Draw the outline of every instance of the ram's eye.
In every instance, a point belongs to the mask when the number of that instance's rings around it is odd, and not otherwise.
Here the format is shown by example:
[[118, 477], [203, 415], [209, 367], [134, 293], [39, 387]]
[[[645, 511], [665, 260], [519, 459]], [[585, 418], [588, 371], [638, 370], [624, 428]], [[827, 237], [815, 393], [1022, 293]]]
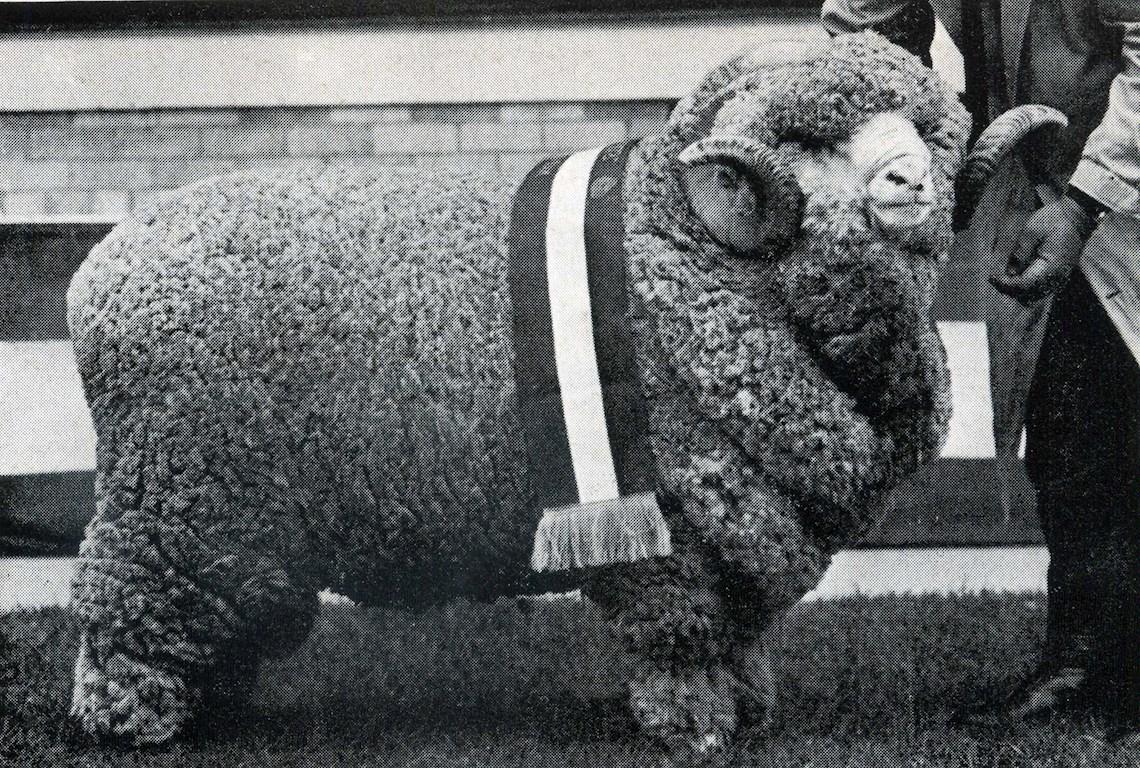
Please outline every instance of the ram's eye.
[[722, 166], [716, 166], [716, 182], [722, 189], [729, 190], [735, 190], [740, 184], [739, 174], [730, 168]]

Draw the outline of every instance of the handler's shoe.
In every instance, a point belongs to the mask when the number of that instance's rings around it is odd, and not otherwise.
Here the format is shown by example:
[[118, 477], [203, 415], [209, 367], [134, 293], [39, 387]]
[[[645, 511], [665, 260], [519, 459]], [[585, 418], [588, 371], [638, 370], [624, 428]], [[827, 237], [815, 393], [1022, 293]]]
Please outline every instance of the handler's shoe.
[[1119, 698], [1117, 710], [1110, 714], [1110, 722], [1106, 732], [1106, 739], [1116, 747], [1140, 759], [1140, 699], [1140, 691], [1124, 692]]
[[1045, 720], [1056, 714], [1069, 711], [1080, 705], [1086, 694], [1085, 685], [1088, 676], [1086, 670], [1080, 667], [1045, 664], [1023, 682], [1000, 704], [989, 703], [972, 706], [959, 712], [951, 722], [960, 726], [995, 726], [1020, 722]]
[[1134, 752], [1140, 758], [1140, 725], [1134, 723], [1130, 724], [1118, 724], [1109, 728], [1106, 735], [1106, 739], [1118, 748], [1130, 752]]
[[1083, 699], [1088, 675], [1084, 668], [1073, 666], [1050, 666], [1041, 669], [1023, 683], [1011, 694], [1006, 703], [1006, 714], [1009, 720], [1015, 722], [1042, 720], [1060, 712], [1070, 710]]

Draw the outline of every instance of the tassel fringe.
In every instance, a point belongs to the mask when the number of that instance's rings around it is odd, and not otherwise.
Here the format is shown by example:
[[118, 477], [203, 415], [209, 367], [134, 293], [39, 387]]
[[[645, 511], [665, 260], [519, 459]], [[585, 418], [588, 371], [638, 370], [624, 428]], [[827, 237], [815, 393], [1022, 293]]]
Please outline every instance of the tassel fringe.
[[536, 532], [531, 564], [534, 571], [555, 571], [602, 566], [670, 555], [672, 551], [670, 532], [653, 493], [643, 494], [546, 510]]

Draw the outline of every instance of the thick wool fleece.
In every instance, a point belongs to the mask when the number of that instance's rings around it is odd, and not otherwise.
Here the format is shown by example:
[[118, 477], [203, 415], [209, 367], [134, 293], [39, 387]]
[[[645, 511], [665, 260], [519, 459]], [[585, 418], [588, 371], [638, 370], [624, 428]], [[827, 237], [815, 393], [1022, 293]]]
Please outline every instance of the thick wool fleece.
[[[85, 554], [140, 554], [119, 537], [153, 523], [156, 548], [173, 539], [177, 571], [232, 581], [232, 587], [265, 568], [261, 556], [278, 562], [307, 587], [323, 582], [370, 601], [423, 603], [461, 594], [498, 594], [525, 569], [537, 514], [529, 509], [528, 465], [515, 408], [509, 328], [511, 316], [502, 243], [511, 190], [472, 177], [428, 179], [417, 175], [370, 176], [332, 169], [309, 174], [211, 180], [123, 226], [93, 251], [72, 285], [72, 329], [99, 436], [100, 511], [88, 532]], [[122, 487], [137, 493], [120, 499]]]
[[[83, 545], [73, 597], [85, 624], [72, 709], [89, 731], [142, 743], [169, 739], [201, 705], [206, 676], [294, 646], [308, 629], [322, 585], [367, 602], [418, 605], [459, 595], [487, 597], [519, 588], [538, 516], [515, 392], [504, 237], [512, 189], [484, 179], [326, 170], [261, 178], [231, 177], [207, 181], [117, 227], [80, 268], [69, 294], [71, 329], [98, 437], [97, 515]], [[649, 732], [703, 755], [721, 751], [737, 724], [737, 692], [772, 690], [760, 632], [818, 581], [833, 551], [868, 527], [889, 485], [936, 452], [945, 429], [949, 406], [944, 354], [929, 317], [935, 263], [946, 242], [952, 177], [961, 161], [964, 115], [953, 98], [917, 61], [873, 35], [839, 39], [808, 62], [736, 72], [722, 84], [710, 81], [674, 114], [668, 135], [643, 141], [633, 155], [625, 184], [631, 310], [662, 500], [674, 534], [676, 556], [605, 570], [586, 585], [642, 663], [630, 689], [635, 712]], [[711, 239], [683, 196], [677, 152], [708, 132], [746, 135], [769, 142], [792, 167], [850, 135], [868, 116], [888, 109], [912, 118], [936, 155], [936, 186], [947, 207], [904, 243], [871, 232], [853, 184], [835, 178], [804, 179], [805, 215], [799, 238], [771, 262], [737, 257]]]
[[539, 510], [531, 508], [528, 463], [515, 405], [503, 236], [511, 189], [471, 177], [428, 179], [418, 174], [370, 176], [337, 169], [308, 174], [210, 180], [116, 228], [81, 267], [71, 287], [71, 329], [98, 436], [98, 509], [81, 550], [74, 600], [88, 628], [75, 702], [104, 700], [100, 711], [84, 713], [92, 730], [160, 740], [172, 734], [196, 703], [186, 685], [238, 647], [256, 653], [289, 648], [305, 634], [323, 584], [368, 602], [418, 604], [464, 594], [484, 597], [508, 591], [525, 572]]

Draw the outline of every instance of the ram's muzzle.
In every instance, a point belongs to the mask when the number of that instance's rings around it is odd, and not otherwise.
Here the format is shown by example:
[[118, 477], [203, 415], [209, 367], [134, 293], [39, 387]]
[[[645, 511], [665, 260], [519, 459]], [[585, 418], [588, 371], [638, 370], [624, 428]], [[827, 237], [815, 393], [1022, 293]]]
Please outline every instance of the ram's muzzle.
[[862, 180], [866, 188], [865, 206], [867, 219], [880, 233], [896, 238], [904, 238], [926, 222], [936, 207], [932, 154], [911, 121], [894, 113], [882, 113], [871, 118], [852, 138], [848, 150], [852, 164], [866, 174]]

